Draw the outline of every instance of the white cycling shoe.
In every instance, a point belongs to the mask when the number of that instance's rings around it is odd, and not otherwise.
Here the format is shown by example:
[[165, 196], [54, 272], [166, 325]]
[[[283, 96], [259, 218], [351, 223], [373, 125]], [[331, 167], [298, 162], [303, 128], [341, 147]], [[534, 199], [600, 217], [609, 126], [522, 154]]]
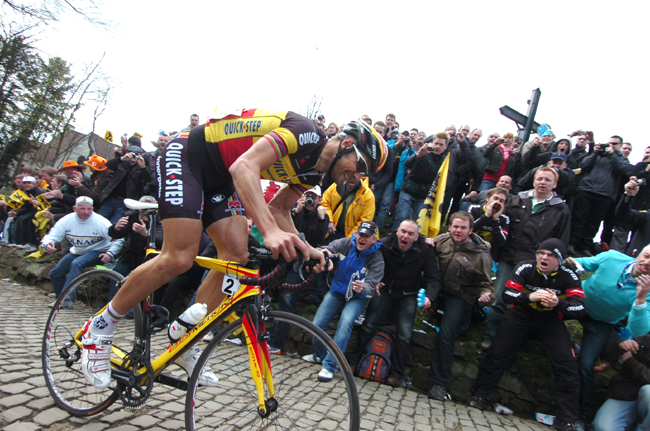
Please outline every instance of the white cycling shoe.
[[98, 389], [104, 389], [108, 387], [111, 381], [111, 368], [110, 361], [112, 350], [112, 345], [113, 335], [95, 335], [90, 332], [91, 319], [84, 325], [82, 336], [81, 370], [88, 382]]
[[[201, 354], [201, 350], [198, 346], [194, 346], [176, 360], [175, 364], [179, 366], [185, 370], [189, 378], [191, 375]], [[219, 381], [218, 377], [214, 373], [209, 366], [206, 366], [199, 377], [198, 382], [200, 386], [214, 387], [218, 385]]]

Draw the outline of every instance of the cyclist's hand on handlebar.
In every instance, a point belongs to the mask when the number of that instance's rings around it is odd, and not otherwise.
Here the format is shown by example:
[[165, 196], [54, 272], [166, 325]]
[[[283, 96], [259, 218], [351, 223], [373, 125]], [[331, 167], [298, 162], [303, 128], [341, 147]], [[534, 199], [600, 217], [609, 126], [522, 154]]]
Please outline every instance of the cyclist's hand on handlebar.
[[307, 246], [297, 235], [277, 229], [264, 237], [264, 243], [266, 247], [272, 251], [274, 259], [278, 259], [280, 255], [288, 262], [298, 258], [298, 252], [302, 253], [306, 260], [309, 258], [309, 251]]
[[329, 259], [325, 260], [325, 252], [329, 257], [332, 254], [327, 250], [318, 250], [310, 247], [309, 254], [310, 252], [310, 259], [313, 260], [319, 261], [319, 263], [313, 267], [313, 269], [309, 272], [319, 273], [323, 271], [331, 271], [333, 268], [333, 262]]

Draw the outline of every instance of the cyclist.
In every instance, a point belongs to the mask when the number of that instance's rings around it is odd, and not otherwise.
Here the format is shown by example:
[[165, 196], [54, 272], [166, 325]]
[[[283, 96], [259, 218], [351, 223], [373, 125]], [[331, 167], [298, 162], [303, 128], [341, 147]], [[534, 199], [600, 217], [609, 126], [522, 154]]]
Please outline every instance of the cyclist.
[[[250, 214], [275, 258], [295, 259], [300, 254], [321, 261], [314, 271], [323, 271], [325, 262], [322, 252], [301, 241], [291, 219], [290, 210], [303, 192], [319, 183], [325, 172], [339, 185], [351, 179], [359, 172], [367, 173], [370, 169], [381, 170], [387, 158], [387, 149], [384, 139], [373, 129], [362, 122], [350, 122], [342, 132], [328, 140], [320, 128], [311, 120], [289, 111], [250, 110], [214, 114], [204, 125], [196, 127], [171, 141], [158, 161], [160, 192], [159, 204], [164, 233], [163, 247], [160, 255], [135, 269], [106, 310], [87, 323], [83, 334], [82, 370], [88, 381], [100, 389], [110, 384], [110, 357], [113, 332], [123, 315], [157, 288], [190, 268], [197, 253], [201, 233], [204, 228], [215, 243], [220, 259], [247, 263], [246, 211]], [[197, 293], [196, 303], [207, 303], [208, 313], [215, 309], [226, 295], [221, 290], [224, 274], [212, 270]], [[285, 184], [268, 205], [264, 201], [259, 181], [261, 177]], [[185, 368], [190, 376], [200, 352], [196, 346], [182, 356]]]

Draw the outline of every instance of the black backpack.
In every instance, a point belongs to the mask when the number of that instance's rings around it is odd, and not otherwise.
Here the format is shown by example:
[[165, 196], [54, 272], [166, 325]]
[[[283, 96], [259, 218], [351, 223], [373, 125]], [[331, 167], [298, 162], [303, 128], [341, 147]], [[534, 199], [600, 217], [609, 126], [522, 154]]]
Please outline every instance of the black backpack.
[[389, 333], [385, 331], [379, 330], [367, 344], [365, 352], [358, 363], [356, 370], [356, 375], [369, 380], [384, 383], [388, 379], [391, 367], [391, 356], [393, 341], [393, 336]]

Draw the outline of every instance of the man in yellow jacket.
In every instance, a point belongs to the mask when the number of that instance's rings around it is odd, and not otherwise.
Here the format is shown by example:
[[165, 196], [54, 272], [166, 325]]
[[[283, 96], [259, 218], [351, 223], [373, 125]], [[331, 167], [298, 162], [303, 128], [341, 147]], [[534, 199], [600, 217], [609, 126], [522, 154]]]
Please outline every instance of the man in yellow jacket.
[[324, 192], [321, 204], [327, 211], [330, 221], [328, 228], [328, 242], [343, 237], [349, 237], [358, 229], [361, 222], [365, 220], [372, 220], [374, 216], [375, 208], [374, 196], [368, 185], [368, 177], [362, 177], [357, 172], [350, 180], [345, 182], [340, 185], [333, 184]]

